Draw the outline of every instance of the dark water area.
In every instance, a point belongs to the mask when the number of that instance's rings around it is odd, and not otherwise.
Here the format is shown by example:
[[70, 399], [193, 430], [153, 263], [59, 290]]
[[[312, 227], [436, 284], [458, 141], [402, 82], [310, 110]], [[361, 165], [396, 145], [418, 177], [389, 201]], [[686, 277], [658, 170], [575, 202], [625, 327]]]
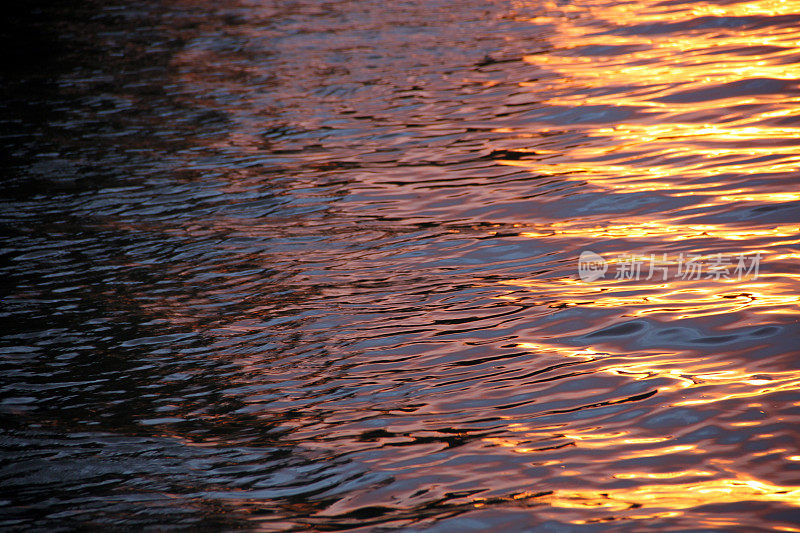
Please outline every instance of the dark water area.
[[[800, 9], [796, 1], [424, 1], [379, 2], [106, 0], [37, 2], [9, 6], [1, 40], [5, 56], [0, 91], [1, 142], [0, 531], [234, 531], [800, 531]], [[578, 259], [585, 250], [599, 254], [609, 271], [598, 279], [584, 279]], [[624, 276], [627, 257], [666, 257], [663, 276], [644, 261], [640, 276]], [[700, 258], [707, 270], [693, 278], [675, 270], [686, 257]], [[750, 267], [749, 276], [734, 276], [738, 257]], [[725, 277], [710, 267], [730, 258]]]

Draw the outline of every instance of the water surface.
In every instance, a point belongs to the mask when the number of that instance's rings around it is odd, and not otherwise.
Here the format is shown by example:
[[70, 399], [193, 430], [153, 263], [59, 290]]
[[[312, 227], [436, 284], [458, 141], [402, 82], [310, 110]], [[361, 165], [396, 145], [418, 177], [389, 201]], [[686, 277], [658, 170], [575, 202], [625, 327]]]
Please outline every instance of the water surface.
[[[447, 1], [108, 1], [41, 3], [12, 12], [3, 47], [15, 50], [2, 83], [3, 156], [3, 332], [0, 341], [0, 527], [5, 530], [113, 529], [502, 531], [800, 530], [800, 383], [798, 285], [800, 258], [800, 3], [792, 1]], [[624, 254], [761, 256], [758, 278], [614, 279]], [[578, 278], [578, 255], [592, 250], [611, 262], [607, 277], [588, 283]]]

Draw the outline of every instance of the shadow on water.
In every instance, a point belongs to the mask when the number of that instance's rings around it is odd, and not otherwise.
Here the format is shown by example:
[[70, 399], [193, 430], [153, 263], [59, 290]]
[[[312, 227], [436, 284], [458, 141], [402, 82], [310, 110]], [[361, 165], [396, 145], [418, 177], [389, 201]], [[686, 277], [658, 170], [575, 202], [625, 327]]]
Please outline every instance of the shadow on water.
[[[228, 127], [227, 113], [192, 105], [192, 96], [170, 91], [168, 76], [173, 55], [206, 24], [225, 24], [224, 17], [209, 18], [205, 10], [186, 13], [183, 22], [170, 26], [169, 11], [156, 2], [134, 5], [94, 2], [45, 2], [15, 6], [9, 11], [3, 49], [9, 50], [2, 87], [4, 153], [3, 250], [4, 321], [2, 370], [3, 528], [129, 527], [135, 525], [239, 528], [247, 517], [217, 500], [208, 503], [199, 494], [204, 491], [270, 490], [272, 498], [289, 502], [359, 475], [347, 461], [304, 451], [282, 441], [281, 419], [293, 417], [291, 410], [260, 419], [243, 411], [235, 394], [225, 394], [227, 376], [239, 368], [230, 361], [200, 355], [212, 342], [196, 324], [170, 324], [162, 308], [142, 304], [181, 292], [163, 286], [169, 278], [154, 254], [179, 247], [163, 229], [164, 222], [149, 217], [160, 195], [169, 197], [171, 210], [196, 210], [197, 191], [191, 185], [197, 173], [164, 163], [184, 150], [201, 148]], [[264, 190], [265, 208], [274, 196]], [[282, 293], [278, 278], [270, 288]], [[277, 277], [262, 267], [266, 279]]]

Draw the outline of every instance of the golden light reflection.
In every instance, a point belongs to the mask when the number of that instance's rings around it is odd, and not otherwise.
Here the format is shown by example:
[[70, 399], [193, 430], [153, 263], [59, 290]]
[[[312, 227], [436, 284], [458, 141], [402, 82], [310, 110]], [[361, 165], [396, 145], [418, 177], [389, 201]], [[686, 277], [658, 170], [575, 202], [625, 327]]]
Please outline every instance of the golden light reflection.
[[[784, 224], [767, 227], [741, 227], [741, 225], [711, 224], [681, 224], [675, 219], [663, 219], [661, 220], [642, 220], [626, 224], [584, 225], [566, 222], [554, 222], [541, 231], [524, 231], [520, 235], [524, 237], [535, 238], [559, 236], [570, 237], [579, 237], [589, 239], [616, 238], [656, 237], [666, 241], [676, 241], [699, 238], [737, 241], [761, 237], [774, 238], [774, 242], [767, 241], [766, 246], [774, 244], [800, 244], [800, 227], [796, 224]], [[740, 250], [736, 253], [754, 253], [761, 250]]]
[[[506, 285], [525, 288], [543, 302], [557, 302], [567, 307], [578, 306], [611, 309], [624, 309], [626, 316], [634, 317], [653, 316], [668, 316], [675, 319], [696, 318], [725, 314], [746, 310], [754, 314], [797, 313], [800, 300], [796, 287], [800, 281], [800, 274], [762, 274], [756, 281], [717, 280], [714, 285], [709, 285], [706, 280], [643, 280], [636, 282], [614, 279], [607, 279], [589, 284], [572, 278], [547, 279], [519, 279], [503, 281]], [[518, 300], [519, 294], [515, 291], [512, 295], [499, 295], [498, 299]]]
[[[518, 83], [523, 90], [540, 92], [543, 109], [540, 120], [542, 130], [559, 127], [558, 109], [585, 109], [581, 131], [589, 141], [566, 148], [549, 149], [546, 140], [536, 145], [537, 159], [499, 162], [506, 165], [529, 168], [600, 188], [625, 193], [659, 191], [670, 196], [695, 195], [706, 197], [704, 206], [744, 201], [763, 205], [797, 200], [798, 195], [777, 185], [771, 190], [746, 190], [727, 192], [731, 175], [790, 174], [800, 170], [800, 129], [795, 125], [800, 114], [800, 64], [796, 52], [800, 39], [800, 28], [793, 19], [782, 19], [800, 14], [800, 1], [761, 0], [723, 4], [708, 2], [681, 5], [659, 2], [620, 3], [608, 0], [582, 0], [566, 4], [547, 0], [531, 22], [553, 28], [548, 36], [556, 49], [550, 53], [527, 54], [523, 60], [550, 75]], [[752, 27], [740, 17], [761, 17]], [[681, 31], [668, 31], [669, 24], [680, 24]]]
[[[800, 486], [775, 484], [744, 473], [728, 472], [725, 476], [716, 479], [698, 480], [681, 483], [653, 483], [624, 488], [602, 488], [578, 490], [566, 489], [557, 489], [547, 493], [532, 491], [523, 491], [511, 496], [511, 500], [529, 500], [533, 503], [545, 503], [554, 508], [618, 513], [619, 517], [637, 520], [680, 516], [690, 509], [702, 506], [741, 502], [775, 502], [795, 507], [800, 506]], [[715, 476], [711, 471], [691, 470], [658, 473], [636, 472], [614, 475], [614, 479], [633, 480], [678, 480], [682, 478], [699, 478]], [[735, 518], [710, 516], [702, 519], [718, 527], [738, 524]], [[487, 499], [479, 497], [473, 500], [473, 506], [480, 508], [487, 504]], [[570, 522], [578, 524], [595, 522], [596, 519], [575, 518]], [[574, 471], [563, 471], [567, 475], [575, 475]], [[792, 531], [790, 527], [776, 529]]]
[[800, 486], [782, 486], [769, 483], [740, 473], [739, 477], [680, 484], [654, 484], [622, 489], [585, 490], [581, 491], [559, 490], [544, 498], [551, 506], [571, 508], [601, 508], [611, 511], [622, 511], [630, 509], [634, 506], [642, 506], [653, 509], [683, 510], [704, 505], [749, 501], [778, 502], [800, 507]]

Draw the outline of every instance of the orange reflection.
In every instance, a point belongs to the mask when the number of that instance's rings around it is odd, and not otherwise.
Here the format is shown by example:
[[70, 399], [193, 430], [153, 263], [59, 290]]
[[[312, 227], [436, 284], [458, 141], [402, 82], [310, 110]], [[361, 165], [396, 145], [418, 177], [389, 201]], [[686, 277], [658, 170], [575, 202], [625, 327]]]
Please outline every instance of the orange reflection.
[[[549, 149], [546, 140], [535, 147], [539, 157], [533, 161], [499, 161], [506, 165], [529, 168], [604, 189], [630, 193], [659, 191], [672, 196], [703, 196], [707, 206], [739, 201], [763, 204], [797, 201], [797, 194], [785, 190], [785, 184], [764, 185], [765, 190], [730, 186], [731, 175], [794, 174], [800, 167], [800, 131], [791, 119], [798, 117], [800, 66], [796, 52], [800, 31], [792, 16], [800, 12], [800, 2], [773, 0], [731, 3], [704, 2], [678, 5], [661, 2], [620, 3], [608, 0], [582, 0], [568, 4], [544, 1], [541, 15], [529, 20], [552, 28], [553, 52], [527, 55], [523, 59], [550, 75], [518, 84], [526, 91], [536, 92], [545, 109], [538, 120], [543, 131], [560, 126], [557, 109], [585, 109], [580, 130], [590, 141], [566, 148]], [[669, 31], [669, 24], [681, 24], [681, 31]], [[753, 17], [752, 28], [745, 17]]]
[[[558, 302], [568, 307], [577, 306], [612, 309], [625, 309], [627, 317], [662, 316], [678, 319], [703, 317], [730, 313], [745, 310], [756, 314], [797, 313], [797, 306], [800, 300], [796, 290], [800, 277], [796, 274], [763, 274], [756, 280], [719, 280], [711, 284], [690, 280], [670, 279], [666, 281], [642, 280], [635, 282], [611, 279], [588, 283], [569, 278], [550, 279], [510, 280], [503, 283], [512, 286], [525, 288], [545, 302]], [[519, 296], [498, 296], [499, 299], [514, 299]]]
[[[623, 489], [605, 489], [594, 491], [587, 490], [583, 491], [559, 490], [545, 499], [553, 506], [571, 508], [602, 508], [613, 511], [622, 511], [630, 509], [634, 506], [641, 506], [671, 510], [682, 510], [703, 505], [729, 503], [743, 501], [760, 501], [779, 502], [800, 507], [800, 486], [784, 486], [776, 485], [740, 474], [739, 477], [681, 484], [646, 485]], [[678, 473], [677, 478], [684, 473]]]

